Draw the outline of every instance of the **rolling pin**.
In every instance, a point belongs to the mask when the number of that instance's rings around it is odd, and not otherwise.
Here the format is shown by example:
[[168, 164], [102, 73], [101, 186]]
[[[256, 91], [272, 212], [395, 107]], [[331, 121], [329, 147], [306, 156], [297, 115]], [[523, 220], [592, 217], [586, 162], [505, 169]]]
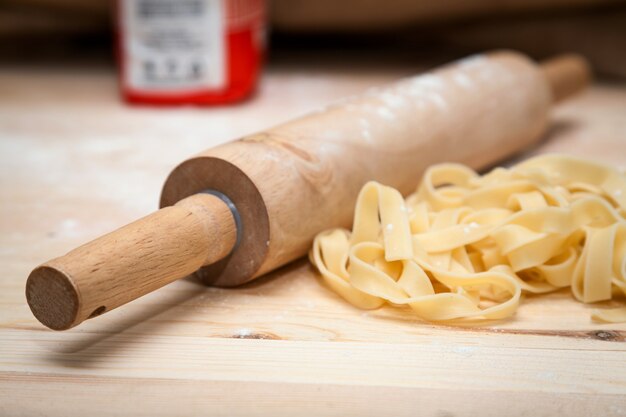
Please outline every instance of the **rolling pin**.
[[339, 101], [309, 115], [206, 151], [181, 163], [168, 177], [163, 188], [158, 211], [43, 264], [32, 271], [26, 283], [26, 300], [38, 321], [52, 329], [65, 330], [195, 272], [208, 285], [236, 287], [304, 255], [316, 234], [328, 228], [349, 227], [359, 189], [371, 179], [399, 189], [404, 195], [413, 191], [427, 166], [444, 161], [464, 163], [479, 170], [537, 142], [547, 128], [550, 106], [581, 90], [590, 81], [589, 67], [580, 56], [562, 56], [540, 65], [515, 52], [503, 51], [469, 57], [434, 71]]

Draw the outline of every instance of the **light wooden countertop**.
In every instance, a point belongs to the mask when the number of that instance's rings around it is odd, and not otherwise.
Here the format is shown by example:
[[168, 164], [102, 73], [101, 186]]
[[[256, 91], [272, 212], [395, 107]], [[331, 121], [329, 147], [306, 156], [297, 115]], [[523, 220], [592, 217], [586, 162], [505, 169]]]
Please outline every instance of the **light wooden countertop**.
[[[207, 288], [187, 278], [62, 334], [45, 329], [32, 316], [25, 302], [24, 285], [29, 271], [38, 264], [155, 209], [163, 180], [178, 162], [200, 150], [280, 122], [336, 99], [417, 71], [406, 66], [358, 69], [270, 65], [257, 96], [241, 105], [215, 108], [167, 108], [127, 107], [118, 100], [114, 75], [109, 68], [43, 70], [39, 68], [3, 67], [0, 74], [0, 416], [199, 415], [305, 415], [328, 416], [366, 415], [483, 416], [521, 415], [626, 416], [626, 325], [593, 324], [589, 317], [591, 307], [577, 303], [566, 290], [549, 296], [527, 297], [513, 320], [479, 328], [457, 328], [433, 325], [414, 319], [410, 312], [389, 308], [366, 312], [355, 309], [320, 284], [304, 259], [240, 289]], [[586, 156], [626, 167], [626, 86], [599, 84], [554, 112], [553, 128], [541, 145], [528, 153], [554, 151]]]

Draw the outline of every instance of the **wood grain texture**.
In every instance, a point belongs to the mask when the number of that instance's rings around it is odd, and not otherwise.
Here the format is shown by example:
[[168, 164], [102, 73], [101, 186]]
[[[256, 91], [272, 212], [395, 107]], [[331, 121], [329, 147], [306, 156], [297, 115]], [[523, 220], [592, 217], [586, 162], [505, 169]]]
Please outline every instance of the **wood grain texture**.
[[[0, 265], [0, 415], [18, 416], [183, 415], [397, 415], [456, 416], [587, 415], [622, 416], [626, 411], [626, 325], [593, 324], [589, 319], [590, 307], [576, 302], [567, 291], [539, 297], [527, 296], [514, 319], [473, 328], [438, 327], [415, 319], [406, 311], [390, 308], [369, 312], [357, 310], [323, 287], [306, 261], [300, 261], [236, 290], [208, 288], [189, 278], [177, 281], [97, 320], [60, 334], [45, 330], [30, 314], [22, 289], [32, 266], [154, 210], [164, 177], [177, 162], [195, 152], [291, 118], [324, 103], [417, 71], [415, 67], [402, 66], [376, 71], [342, 71], [320, 67], [270, 67], [258, 96], [242, 106], [206, 109], [184, 108], [172, 110], [124, 107], [118, 102], [113, 74], [107, 70], [46, 72], [20, 68], [0, 70]], [[522, 156], [556, 151], [593, 158], [626, 167], [626, 88], [619, 85], [596, 85], [588, 92], [554, 112], [547, 140]]]

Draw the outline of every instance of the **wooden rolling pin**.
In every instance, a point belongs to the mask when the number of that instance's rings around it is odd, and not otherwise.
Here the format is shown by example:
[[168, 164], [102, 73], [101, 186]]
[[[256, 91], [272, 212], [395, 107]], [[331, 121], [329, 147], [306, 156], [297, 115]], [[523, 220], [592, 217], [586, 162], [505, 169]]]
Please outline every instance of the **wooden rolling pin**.
[[537, 142], [545, 130], [551, 105], [581, 90], [589, 82], [589, 69], [584, 59], [567, 55], [540, 65], [515, 52], [498, 52], [467, 58], [427, 74], [418, 76], [335, 103], [317, 112], [279, 126], [206, 151], [180, 164], [169, 176], [161, 193], [161, 210], [39, 266], [30, 274], [26, 286], [26, 297], [35, 318], [54, 330], [67, 329], [195, 272], [208, 284], [223, 286], [240, 285], [306, 254], [314, 235], [327, 228], [350, 226], [356, 196], [364, 183], [372, 179], [394, 187], [406, 194], [414, 190], [425, 167], [445, 160], [464, 163], [479, 170]]

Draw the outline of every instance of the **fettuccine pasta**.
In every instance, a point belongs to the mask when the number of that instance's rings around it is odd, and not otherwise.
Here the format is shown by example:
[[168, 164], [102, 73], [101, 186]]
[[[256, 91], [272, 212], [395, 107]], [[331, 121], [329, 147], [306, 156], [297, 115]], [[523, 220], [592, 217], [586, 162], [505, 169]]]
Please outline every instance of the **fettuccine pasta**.
[[[397, 190], [375, 182], [368, 182], [361, 190], [356, 205], [353, 230], [338, 229], [322, 232], [315, 239], [309, 256], [328, 286], [353, 305], [366, 309], [378, 308], [385, 303], [408, 306], [421, 318], [432, 321], [468, 321], [505, 318], [513, 315], [518, 307], [522, 293], [545, 293], [569, 286], [577, 300], [587, 303], [609, 300], [616, 294], [626, 295], [626, 175], [613, 168], [588, 161], [565, 156], [545, 155], [528, 160], [509, 169], [497, 168], [482, 176], [461, 164], [440, 164], [427, 169], [417, 191], [405, 200]], [[626, 307], [613, 309], [594, 310], [593, 319], [608, 322], [626, 322]]]

